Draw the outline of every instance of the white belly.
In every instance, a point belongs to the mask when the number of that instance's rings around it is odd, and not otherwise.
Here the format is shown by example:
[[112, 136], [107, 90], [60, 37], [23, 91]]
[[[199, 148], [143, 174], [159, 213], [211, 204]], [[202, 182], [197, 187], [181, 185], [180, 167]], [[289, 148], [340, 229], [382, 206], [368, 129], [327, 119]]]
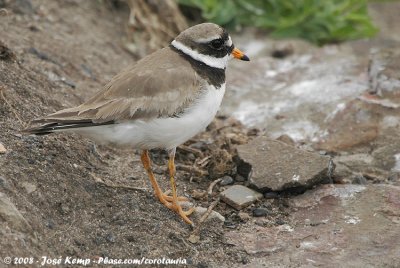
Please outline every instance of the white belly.
[[191, 107], [187, 109], [181, 117], [171, 118], [158, 118], [147, 121], [138, 120], [126, 122], [118, 124], [93, 127], [79, 130], [78, 133], [82, 134], [102, 143], [113, 143], [119, 145], [128, 146], [139, 149], [146, 149], [161, 148], [170, 149], [182, 144], [206, 128], [215, 116], [219, 108], [225, 92], [225, 83], [218, 89], [212, 88], [204, 93]]

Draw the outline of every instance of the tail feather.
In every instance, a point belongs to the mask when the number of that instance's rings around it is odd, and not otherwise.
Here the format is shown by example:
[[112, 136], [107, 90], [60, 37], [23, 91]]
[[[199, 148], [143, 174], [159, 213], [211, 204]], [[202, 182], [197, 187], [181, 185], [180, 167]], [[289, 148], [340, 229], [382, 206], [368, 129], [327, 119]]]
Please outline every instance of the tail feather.
[[113, 124], [116, 122], [112, 121], [104, 122], [97, 123], [90, 120], [79, 120], [81, 121], [77, 121], [55, 122], [51, 122], [35, 127], [25, 129], [23, 132], [29, 134], [42, 135], [46, 135], [54, 132], [67, 130], [71, 129], [75, 129], [89, 127], [90, 127]]

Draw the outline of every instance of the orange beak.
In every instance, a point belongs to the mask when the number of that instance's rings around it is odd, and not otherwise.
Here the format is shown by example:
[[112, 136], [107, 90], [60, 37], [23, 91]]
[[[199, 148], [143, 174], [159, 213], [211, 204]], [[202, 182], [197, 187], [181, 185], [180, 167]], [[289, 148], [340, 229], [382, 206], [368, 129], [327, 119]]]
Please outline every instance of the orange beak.
[[250, 60], [243, 52], [236, 48], [234, 48], [232, 52], [232, 54], [234, 58], [246, 61], [250, 61]]

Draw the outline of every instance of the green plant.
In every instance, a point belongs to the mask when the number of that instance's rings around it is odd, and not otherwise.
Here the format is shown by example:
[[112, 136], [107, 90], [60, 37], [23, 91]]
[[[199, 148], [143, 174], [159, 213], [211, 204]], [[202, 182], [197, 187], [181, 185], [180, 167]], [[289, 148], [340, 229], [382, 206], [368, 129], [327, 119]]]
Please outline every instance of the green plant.
[[178, 0], [179, 4], [199, 9], [204, 20], [214, 22], [229, 28], [240, 26], [254, 26], [269, 30], [272, 37], [281, 38], [302, 38], [319, 45], [336, 42], [373, 36], [377, 30], [372, 23], [367, 11], [367, 0]]

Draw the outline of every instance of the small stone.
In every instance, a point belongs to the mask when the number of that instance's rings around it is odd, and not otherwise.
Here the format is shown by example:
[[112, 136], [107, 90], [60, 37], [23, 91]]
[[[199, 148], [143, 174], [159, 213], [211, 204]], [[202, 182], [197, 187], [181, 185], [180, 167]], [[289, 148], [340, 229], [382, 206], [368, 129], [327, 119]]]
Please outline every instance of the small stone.
[[188, 209], [192, 208], [194, 204], [192, 202], [188, 201], [179, 201], [179, 203], [183, 209]]
[[230, 185], [234, 183], [234, 181], [232, 177], [228, 176], [224, 176], [224, 178], [223, 176], [219, 184], [222, 186]]
[[196, 268], [208, 268], [211, 267], [207, 264], [203, 262], [201, 262], [197, 264]]
[[188, 159], [191, 160], [195, 160], [196, 158], [196, 157], [193, 153], [189, 153], [187, 156]]
[[256, 218], [256, 219], [254, 223], [259, 226], [264, 227], [270, 226], [275, 224], [272, 223], [274, 222], [272, 222], [266, 218], [260, 217]]
[[74, 239], [75, 246], [76, 245], [79, 247], [84, 247], [85, 245], [85, 244], [84, 240], [78, 239]]
[[28, 182], [22, 182], [22, 185], [25, 189], [28, 194], [32, 193], [32, 192], [36, 191], [37, 188], [36, 185], [33, 184]]
[[221, 193], [221, 200], [238, 210], [239, 210], [255, 202], [263, 197], [263, 195], [251, 189], [241, 185], [235, 185], [230, 187]]
[[241, 220], [245, 222], [249, 220], [250, 219], [250, 215], [248, 213], [244, 212], [239, 212], [238, 215]]
[[131, 235], [129, 235], [125, 237], [128, 242], [135, 242], [136, 240], [135, 236]]
[[7, 150], [3, 144], [1, 142], [0, 145], [0, 154], [4, 154], [8, 151]]
[[51, 219], [49, 219], [45, 224], [47, 228], [52, 229], [54, 229], [55, 225], [54, 221]]
[[67, 204], [63, 203], [60, 204], [60, 209], [61, 213], [65, 215], [69, 213], [70, 211], [70, 209]]
[[279, 198], [279, 194], [276, 192], [268, 192], [264, 193], [264, 198], [269, 199], [275, 199]]
[[199, 235], [191, 234], [188, 239], [188, 241], [192, 243], [193, 244], [195, 244], [199, 242], [200, 241], [200, 237]]
[[116, 238], [114, 234], [111, 233], [107, 234], [106, 239], [106, 240], [111, 243], [115, 243], [116, 242]]
[[237, 225], [236, 223], [235, 223], [231, 220], [226, 220], [224, 223], [224, 227], [232, 229], [235, 229]]
[[[219, 213], [215, 211], [212, 211], [209, 215], [207, 219], [208, 220], [217, 219], [223, 222], [225, 221], [225, 217], [224, 217]], [[205, 214], [207, 210], [207, 208], [201, 207], [195, 207], [194, 213], [199, 215], [199, 217], [203, 216], [204, 212]]]
[[100, 245], [103, 244], [104, 239], [100, 236], [99, 235], [95, 237], [94, 242], [96, 245]]
[[269, 214], [269, 210], [266, 208], [255, 208], [253, 211], [253, 216], [256, 217], [260, 217], [267, 216]]
[[207, 191], [201, 190], [196, 190], [196, 189], [192, 191], [191, 196], [193, 199], [198, 200], [204, 199], [207, 195]]

